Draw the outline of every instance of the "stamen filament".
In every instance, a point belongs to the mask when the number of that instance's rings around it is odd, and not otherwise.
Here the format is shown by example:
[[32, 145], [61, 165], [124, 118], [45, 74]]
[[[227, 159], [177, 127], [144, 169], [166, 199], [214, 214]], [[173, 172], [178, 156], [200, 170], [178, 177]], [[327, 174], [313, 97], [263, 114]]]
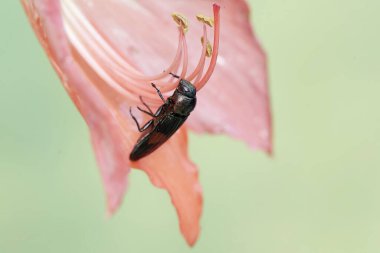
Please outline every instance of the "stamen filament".
[[176, 64], [178, 65], [179, 63], [180, 58], [182, 54], [183, 48], [183, 44], [182, 42], [185, 36], [184, 33], [183, 29], [180, 27], [178, 27], [179, 35], [178, 45], [176, 54], [170, 66], [163, 72], [159, 74], [152, 76], [146, 76], [140, 75], [142, 76], [137, 76], [134, 78], [144, 81], [152, 81], [164, 78], [165, 77], [174, 69]]
[[209, 67], [205, 75], [199, 82], [195, 84], [195, 87], [199, 90], [205, 85], [210, 78], [215, 68], [217, 60], [218, 54], [219, 45], [220, 27], [220, 6], [216, 4], [213, 5], [214, 17], [214, 23], [215, 21], [214, 30], [213, 53], [211, 58]]
[[203, 37], [204, 39], [202, 45], [202, 52], [197, 66], [194, 70], [192, 74], [187, 77], [186, 76], [186, 80], [191, 81], [196, 77], [199, 72], [203, 69], [206, 57], [207, 43], [207, 29], [205, 24], [203, 24]]
[[205, 58], [202, 62], [201, 67], [200, 65], [200, 70], [194, 82], [195, 84], [198, 83], [201, 78], [203, 74], [205, 62]]
[[187, 46], [186, 37], [184, 37], [182, 42], [183, 44], [183, 50], [184, 48], [183, 53], [184, 53], [183, 56], [183, 64], [182, 71], [180, 77], [180, 79], [186, 78], [185, 77], [187, 71], [188, 63], [188, 50]]
[[129, 100], [136, 102], [139, 100], [132, 94], [137, 92], [146, 97], [154, 103], [160, 104], [161, 100], [155, 96], [157, 95], [148, 88], [144, 82], [134, 79], [124, 73], [119, 73], [120, 68], [117, 67], [113, 61], [106, 61], [110, 58], [105, 55], [104, 51], [99, 49], [99, 45], [96, 40], [91, 40], [91, 37], [88, 33], [88, 29], [80, 29], [80, 27], [75, 24], [75, 17], [71, 16], [71, 12], [64, 11], [67, 26], [66, 29], [68, 35], [72, 43], [80, 54], [86, 61], [106, 83], [116, 91], [122, 94]]

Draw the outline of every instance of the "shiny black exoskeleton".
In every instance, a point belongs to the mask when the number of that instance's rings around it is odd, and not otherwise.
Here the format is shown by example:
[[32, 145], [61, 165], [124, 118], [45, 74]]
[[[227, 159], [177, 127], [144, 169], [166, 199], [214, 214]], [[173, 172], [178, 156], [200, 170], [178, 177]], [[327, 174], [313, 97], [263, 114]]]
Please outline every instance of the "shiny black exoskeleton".
[[[178, 86], [172, 95], [166, 101], [158, 88], [152, 83], [153, 86], [164, 103], [154, 114], [147, 104], [140, 98], [141, 101], [148, 110], [148, 112], [138, 107], [139, 110], [153, 117], [153, 118], [142, 127], [140, 127], [138, 122], [130, 110], [130, 114], [136, 123], [138, 129], [142, 134], [133, 149], [130, 155], [130, 160], [136, 161], [148, 155], [157, 149], [175, 133], [186, 120], [195, 107], [196, 105], [196, 87], [188, 81], [181, 79]], [[179, 79], [179, 77], [171, 73], [170, 74]]]

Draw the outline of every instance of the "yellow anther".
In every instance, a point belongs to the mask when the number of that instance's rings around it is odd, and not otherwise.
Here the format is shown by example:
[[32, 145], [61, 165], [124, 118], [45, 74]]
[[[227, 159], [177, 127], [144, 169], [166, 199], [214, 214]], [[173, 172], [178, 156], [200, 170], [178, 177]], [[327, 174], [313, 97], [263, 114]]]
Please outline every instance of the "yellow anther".
[[[211, 57], [212, 56], [212, 52], [213, 50], [211, 45], [209, 41], [207, 41], [206, 44], [206, 55], [207, 57]], [[202, 46], [204, 42], [204, 37], [202, 35], [201, 40]]]
[[205, 16], [201, 14], [198, 14], [196, 17], [198, 21], [202, 22], [202, 23], [206, 24], [211, 27], [215, 26], [214, 25], [214, 19], [210, 17]]
[[175, 22], [176, 22], [179, 27], [183, 27], [182, 28], [185, 33], [188, 31], [188, 21], [186, 17], [182, 14], [178, 13], [172, 13], [172, 17]]

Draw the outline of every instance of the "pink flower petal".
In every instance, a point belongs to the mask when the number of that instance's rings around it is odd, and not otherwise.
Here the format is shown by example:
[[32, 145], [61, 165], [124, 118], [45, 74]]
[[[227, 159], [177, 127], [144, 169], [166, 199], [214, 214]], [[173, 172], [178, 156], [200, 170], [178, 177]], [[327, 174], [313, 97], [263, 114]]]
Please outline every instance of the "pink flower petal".
[[[62, 3], [58, 0], [45, 0], [33, 1], [23, 0], [23, 4], [33, 27], [41, 43], [45, 49], [54, 67], [60, 76], [67, 91], [88, 125], [91, 133], [92, 141], [98, 163], [100, 167], [107, 197], [108, 208], [111, 213], [117, 209], [121, 202], [126, 188], [127, 178], [130, 168], [129, 154], [139, 135], [134, 124], [126, 112], [133, 102], [130, 98], [131, 93], [127, 93], [115, 89], [104, 79], [99, 76], [103, 69], [95, 69], [89, 65], [88, 57], [71, 44], [62, 21]], [[151, 155], [133, 164], [133, 167], [140, 168], [145, 171], [156, 186], [167, 189], [177, 210], [180, 221], [180, 228], [187, 241], [192, 246], [195, 242], [199, 233], [199, 222], [202, 206], [202, 197], [198, 179], [197, 169], [187, 156], [187, 140], [186, 131], [183, 127], [161, 148]], [[88, 0], [85, 4], [92, 4]]]
[[[71, 1], [47, 0], [23, 0], [29, 18], [40, 40], [72, 99], [85, 119], [90, 129], [92, 140], [104, 183], [110, 212], [115, 211], [120, 204], [123, 197], [130, 166], [128, 155], [139, 134], [126, 111], [130, 105], [136, 103], [137, 94], [143, 94], [153, 104], [159, 100], [153, 90], [145, 85], [133, 87], [124, 72], [126, 71], [138, 76], [141, 70], [144, 74], [155, 75], [162, 72], [170, 63], [176, 53], [178, 29], [173, 25], [170, 14], [174, 11], [181, 12], [190, 18], [190, 32], [186, 36], [188, 40], [190, 70], [195, 69], [203, 46], [199, 41], [203, 26], [193, 17], [199, 13], [212, 16], [212, 1], [206, 0], [179, 1], [167, 0], [166, 5], [154, 0], [122, 1], [79, 0]], [[271, 152], [271, 137], [270, 114], [265, 57], [251, 31], [248, 18], [248, 8], [243, 0], [223, 1], [222, 8], [221, 41], [218, 61], [215, 74], [204, 89], [199, 92], [198, 105], [194, 114], [190, 117], [189, 126], [198, 132], [225, 133], [244, 140], [254, 147]], [[199, 220], [201, 212], [202, 199], [195, 166], [188, 160], [186, 146], [186, 131], [183, 127], [168, 143], [151, 155], [132, 165], [145, 170], [154, 184], [168, 190], [179, 216], [181, 230], [190, 245], [194, 244], [199, 232]], [[169, 95], [171, 89], [165, 89]]]
[[107, 197], [108, 207], [110, 212], [116, 210], [122, 200], [126, 186], [127, 175], [129, 172], [129, 160], [124, 151], [132, 145], [124, 141], [126, 133], [120, 128], [118, 120], [114, 116], [114, 110], [101, 92], [97, 89], [96, 85], [86, 74], [80, 67], [72, 55], [64, 32], [60, 15], [60, 10], [59, 1], [46, 0], [42, 1], [25, 1], [23, 3], [32, 25], [40, 41], [47, 53], [54, 67], [58, 73], [66, 89], [89, 126], [97, 159], [99, 163]]
[[249, 10], [244, 1], [237, 0], [232, 2], [223, 9], [221, 21], [221, 34], [220, 39], [221, 43], [218, 58], [218, 62], [213, 75], [205, 88], [200, 91], [198, 96], [199, 102], [192, 118], [190, 118], [188, 123], [192, 130], [199, 132], [216, 133], [225, 133], [242, 140], [248, 143], [250, 147], [257, 149], [261, 149], [269, 153], [272, 153], [272, 137], [270, 103], [268, 85], [266, 57], [252, 31], [249, 18]]
[[[219, 56], [215, 71], [205, 88], [198, 93], [198, 105], [188, 121], [189, 127], [197, 132], [218, 133], [225, 133], [248, 143], [251, 147], [264, 150], [271, 154], [272, 146], [272, 140], [271, 119], [265, 54], [253, 33], [249, 18], [249, 8], [244, 0], [231, 0], [227, 1], [216, 1], [221, 3], [221, 30]], [[202, 32], [202, 25], [194, 18], [196, 14], [200, 13], [212, 16], [211, 4], [215, 1], [209, 0], [176, 1], [168, 0], [163, 5], [162, 1], [150, 0], [124, 1], [91, 1], [79, 0], [78, 5], [86, 18], [118, 51], [118, 53], [133, 63], [135, 67], [149, 74], [155, 74], [164, 71], [163, 66], [168, 66], [175, 54], [176, 42], [176, 29], [172, 25], [171, 14], [174, 10], [183, 14], [189, 18], [190, 27], [187, 35], [189, 52], [189, 69], [194, 69], [198, 61], [201, 45], [199, 36]], [[165, 36], [162, 36], [164, 30]]]
[[153, 153], [149, 156], [136, 163], [136, 167], [142, 168], [148, 175], [154, 185], [161, 188], [167, 189], [176, 208], [180, 221], [180, 228], [189, 245], [193, 245], [198, 237], [200, 229], [199, 222], [202, 209], [202, 192], [201, 187], [198, 181], [198, 172], [196, 166], [189, 161], [186, 148], [179, 149], [176, 147], [187, 147], [187, 137], [186, 128], [182, 127], [169, 141], [169, 145], [165, 145], [160, 149]]

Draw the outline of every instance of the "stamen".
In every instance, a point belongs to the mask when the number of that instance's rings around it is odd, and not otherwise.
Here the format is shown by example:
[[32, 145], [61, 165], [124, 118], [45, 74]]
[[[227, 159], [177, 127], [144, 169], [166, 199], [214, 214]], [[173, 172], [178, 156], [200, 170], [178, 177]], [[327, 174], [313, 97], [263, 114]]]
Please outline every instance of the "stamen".
[[200, 64], [200, 69], [199, 73], [198, 73], [196, 78], [194, 82], [194, 84], [198, 83], [201, 78], [203, 74], [205, 62], [206, 57], [204, 57], [204, 58], [201, 65]]
[[[151, 76], [144, 75], [126, 58], [124, 58], [123, 53], [117, 51], [107, 37], [92, 24], [75, 5], [63, 0], [62, 7], [64, 25], [67, 32], [70, 43], [77, 55], [83, 59], [87, 64], [104, 82], [99, 83], [99, 88], [104, 90], [106, 85], [120, 94], [131, 103], [139, 104], [139, 97], [137, 94], [142, 96], [149, 105], [157, 106], [163, 103], [149, 84], [153, 82], [160, 88], [163, 93], [170, 92], [176, 88], [180, 79], [185, 79], [192, 82], [199, 91], [209, 79], [215, 67], [218, 53], [220, 24], [219, 17], [220, 6], [215, 5], [213, 6], [215, 23], [211, 18], [200, 15], [196, 16], [198, 20], [203, 23], [202, 52], [198, 64], [192, 73], [187, 78], [186, 76], [188, 69], [188, 50], [185, 34], [189, 27], [187, 19], [181, 14], [175, 12], [172, 16], [174, 20], [178, 25], [179, 34], [177, 51], [171, 64], [166, 68], [164, 72]], [[214, 27], [214, 39], [212, 48], [207, 37], [207, 26]], [[210, 63], [205, 75], [202, 77], [207, 56], [211, 56]], [[168, 75], [171, 71], [181, 77], [176, 79]], [[179, 68], [181, 73], [177, 74]]]
[[182, 73], [181, 71], [180, 79], [183, 79], [185, 76], [187, 71], [188, 63], [188, 51], [187, 46], [186, 37], [184, 37], [182, 43], [183, 41], [183, 50], [184, 48], [183, 53], [184, 53], [183, 64]]
[[199, 82], [195, 84], [195, 87], [199, 90], [205, 85], [210, 78], [215, 68], [217, 60], [218, 54], [219, 45], [220, 27], [220, 6], [214, 3], [213, 8], [215, 24], [214, 29], [213, 51], [209, 67], [205, 75]]
[[194, 79], [203, 68], [204, 66], [207, 48], [207, 47], [206, 43], [205, 43], [207, 39], [207, 30], [205, 23], [203, 26], [203, 34], [202, 38], [206, 38], [202, 43], [202, 52], [197, 66], [194, 70], [192, 74], [187, 77], [186, 80], [191, 81]]
[[202, 22], [202, 23], [206, 24], [211, 27], [215, 26], [214, 25], [214, 19], [210, 17], [205, 16], [201, 14], [198, 14], [196, 17], [198, 21]]
[[142, 75], [134, 78], [144, 81], [147, 81], [158, 80], [163, 78], [168, 75], [171, 71], [177, 67], [178, 67], [182, 53], [183, 47], [183, 43], [182, 42], [184, 38], [184, 32], [182, 28], [179, 28], [178, 31], [179, 31], [179, 35], [177, 51], [175, 56], [172, 62], [168, 68], [162, 73], [152, 76], [146, 76]]
[[138, 93], [148, 98], [155, 104], [159, 104], [160, 102], [155, 93], [144, 84], [146, 83], [135, 78], [134, 73], [140, 73], [116, 53], [110, 45], [92, 25], [89, 21], [84, 18], [79, 9], [75, 8], [75, 5], [69, 5], [69, 2], [64, 2], [68, 5], [63, 4], [62, 6], [65, 28], [69, 36], [71, 43], [76, 49], [80, 55], [110, 87], [124, 96], [129, 100], [136, 102], [138, 101], [133, 94]]
[[158, 105], [162, 103], [155, 93], [144, 84], [146, 83], [135, 79], [127, 74], [119, 72], [120, 68], [112, 61], [109, 61], [109, 57], [105, 55], [103, 50], [99, 50], [97, 40], [91, 40], [91, 36], [86, 29], [82, 29], [77, 25], [75, 25], [75, 16], [71, 16], [69, 15], [75, 12], [69, 12], [64, 10], [65, 17], [66, 31], [70, 39], [72, 44], [76, 49], [81, 57], [85, 60], [106, 83], [116, 91], [123, 95], [127, 99], [134, 102], [138, 102], [137, 98], [132, 94], [139, 94], [146, 98], [148, 98], [151, 103]]
[[[165, 77], [168, 73], [161, 73], [157, 75], [152, 76], [148, 76], [144, 75], [139, 72], [132, 66], [121, 57], [122, 53], [115, 52], [108, 41], [106, 36], [101, 36], [102, 34], [95, 30], [91, 23], [89, 21], [82, 17], [79, 10], [75, 9], [74, 5], [69, 5], [70, 2], [63, 4], [63, 9], [68, 7], [71, 9], [66, 11], [67, 14], [78, 14], [76, 15], [70, 15], [76, 19], [75, 21], [79, 23], [85, 27], [88, 32], [87, 37], [93, 37], [92, 42], [97, 44], [93, 46], [99, 46], [99, 53], [104, 52], [103, 55], [105, 55], [105, 59], [109, 61], [107, 65], [111, 68], [116, 72], [123, 76], [134, 79], [135, 81], [148, 82], [152, 80], [157, 80]], [[177, 51], [171, 65], [166, 69], [170, 71], [179, 60], [181, 55], [182, 45], [183, 29], [180, 28]], [[146, 90], [150, 90], [148, 86]]]
[[[188, 66], [188, 51], [186, 39], [186, 36], [182, 36], [183, 57], [183, 64], [181, 73], [179, 79], [174, 79], [172, 78], [170, 79], [175, 81], [171, 83], [165, 82], [167, 83], [159, 83], [160, 87], [162, 87], [162, 92], [164, 92], [172, 90], [177, 87], [180, 80], [185, 78], [187, 72]], [[168, 73], [173, 71], [165, 71], [165, 73]]]
[[178, 13], [173, 13], [172, 16], [173, 20], [177, 23], [177, 25], [183, 29], [185, 33], [188, 31], [188, 21], [186, 17], [182, 14]]

